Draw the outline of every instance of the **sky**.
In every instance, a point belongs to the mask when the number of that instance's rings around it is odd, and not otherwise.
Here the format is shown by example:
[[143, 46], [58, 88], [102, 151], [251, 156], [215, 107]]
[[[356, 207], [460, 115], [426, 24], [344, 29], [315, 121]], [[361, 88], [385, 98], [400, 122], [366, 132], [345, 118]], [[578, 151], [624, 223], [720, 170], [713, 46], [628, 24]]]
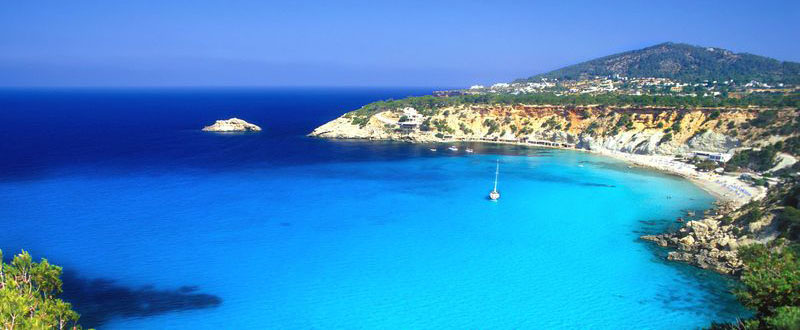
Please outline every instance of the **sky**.
[[513, 80], [599, 57], [669, 41], [724, 48], [800, 63], [800, 1], [681, 1], [351, 1], [163, 0], [153, 1], [27, 0], [0, 3], [0, 86], [24, 87], [33, 86], [408, 86], [460, 87]]

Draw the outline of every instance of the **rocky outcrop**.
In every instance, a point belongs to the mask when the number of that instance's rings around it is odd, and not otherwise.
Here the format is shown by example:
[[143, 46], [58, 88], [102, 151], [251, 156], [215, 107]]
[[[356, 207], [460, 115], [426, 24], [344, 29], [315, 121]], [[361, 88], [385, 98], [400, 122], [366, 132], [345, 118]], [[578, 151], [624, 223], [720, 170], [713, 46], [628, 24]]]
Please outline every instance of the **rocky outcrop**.
[[257, 131], [261, 131], [261, 128], [258, 126], [247, 122], [241, 119], [235, 118], [231, 118], [226, 120], [217, 120], [214, 124], [204, 127], [201, 131], [216, 132], [234, 132]]
[[685, 262], [702, 268], [716, 271], [724, 274], [735, 275], [741, 271], [743, 264], [736, 252], [741, 245], [749, 244], [753, 242], [745, 236], [738, 238], [734, 233], [734, 225], [722, 225], [715, 219], [708, 218], [696, 221], [690, 221], [683, 227], [676, 232], [656, 235], [644, 235], [641, 239], [654, 242], [663, 247], [670, 247], [676, 250], [668, 253], [667, 259], [669, 260]]
[[316, 129], [308, 135], [325, 138], [341, 138], [408, 141], [413, 142], [445, 142], [454, 140], [481, 141], [496, 139], [506, 141], [545, 141], [570, 144], [583, 149], [613, 151], [650, 155], [656, 154], [665, 155], [685, 154], [697, 150], [713, 152], [727, 152], [744, 144], [736, 137], [737, 131], [732, 128], [754, 117], [754, 112], [736, 109], [724, 110], [706, 109], [686, 110], [666, 108], [632, 108], [628, 107], [612, 108], [589, 106], [577, 107], [530, 105], [463, 105], [419, 112], [419, 117], [414, 119], [416, 127], [400, 121], [408, 112], [417, 113], [415, 109], [408, 108], [382, 111], [375, 113], [351, 112]]
[[[393, 139], [391, 135], [379, 126], [371, 125], [367, 125], [363, 127], [353, 124], [349, 118], [344, 117], [340, 117], [329, 122], [315, 129], [309, 136], [338, 139], [359, 139], [382, 140], [386, 140]], [[376, 120], [373, 117], [370, 121]]]

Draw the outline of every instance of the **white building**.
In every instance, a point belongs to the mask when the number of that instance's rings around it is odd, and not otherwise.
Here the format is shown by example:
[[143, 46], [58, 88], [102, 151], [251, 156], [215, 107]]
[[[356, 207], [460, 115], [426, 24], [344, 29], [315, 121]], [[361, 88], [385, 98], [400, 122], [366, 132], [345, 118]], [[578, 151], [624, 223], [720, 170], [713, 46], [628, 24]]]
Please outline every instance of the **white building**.
[[710, 160], [718, 162], [726, 162], [731, 159], [733, 155], [728, 153], [707, 152], [705, 151], [694, 151], [692, 154], [693, 157], [697, 157], [701, 159]]

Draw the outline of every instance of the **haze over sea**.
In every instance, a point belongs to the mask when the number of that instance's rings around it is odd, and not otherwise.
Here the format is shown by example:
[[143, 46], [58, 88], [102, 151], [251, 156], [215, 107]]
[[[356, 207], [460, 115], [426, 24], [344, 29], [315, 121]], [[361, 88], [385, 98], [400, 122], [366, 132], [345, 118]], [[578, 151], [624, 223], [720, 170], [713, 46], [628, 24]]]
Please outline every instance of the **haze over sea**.
[[[714, 199], [684, 179], [627, 166], [618, 161], [581, 152], [493, 145], [473, 145], [475, 155], [403, 143], [319, 140], [303, 136], [317, 126], [370, 101], [430, 93], [431, 89], [318, 89], [216, 89], [0, 90], [0, 221], [0, 246], [7, 255], [25, 249], [65, 268], [65, 296], [83, 316], [81, 324], [107, 329], [176, 328], [610, 328], [694, 328], [708, 325], [712, 320], [727, 321], [748, 314], [727, 291], [730, 283], [723, 277], [683, 265], [663, 262], [664, 251], [638, 240], [639, 235], [667, 231], [686, 210], [706, 210]], [[263, 127], [261, 134], [207, 134], [198, 130], [216, 120], [236, 116]], [[499, 203], [486, 201], [497, 158], [501, 165]]]

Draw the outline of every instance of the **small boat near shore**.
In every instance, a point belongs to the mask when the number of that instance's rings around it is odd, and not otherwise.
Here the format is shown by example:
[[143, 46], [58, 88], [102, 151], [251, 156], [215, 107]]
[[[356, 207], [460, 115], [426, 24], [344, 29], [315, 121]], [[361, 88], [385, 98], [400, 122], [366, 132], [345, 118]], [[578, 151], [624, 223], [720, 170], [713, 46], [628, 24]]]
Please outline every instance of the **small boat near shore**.
[[437, 148], [430, 148], [430, 151], [435, 152], [437, 151]]
[[454, 146], [450, 146], [449, 148], [448, 146], [448, 150], [453, 151], [458, 151], [458, 148]]
[[467, 148], [465, 151], [468, 153], [473, 153], [474, 151], [473, 149]]

